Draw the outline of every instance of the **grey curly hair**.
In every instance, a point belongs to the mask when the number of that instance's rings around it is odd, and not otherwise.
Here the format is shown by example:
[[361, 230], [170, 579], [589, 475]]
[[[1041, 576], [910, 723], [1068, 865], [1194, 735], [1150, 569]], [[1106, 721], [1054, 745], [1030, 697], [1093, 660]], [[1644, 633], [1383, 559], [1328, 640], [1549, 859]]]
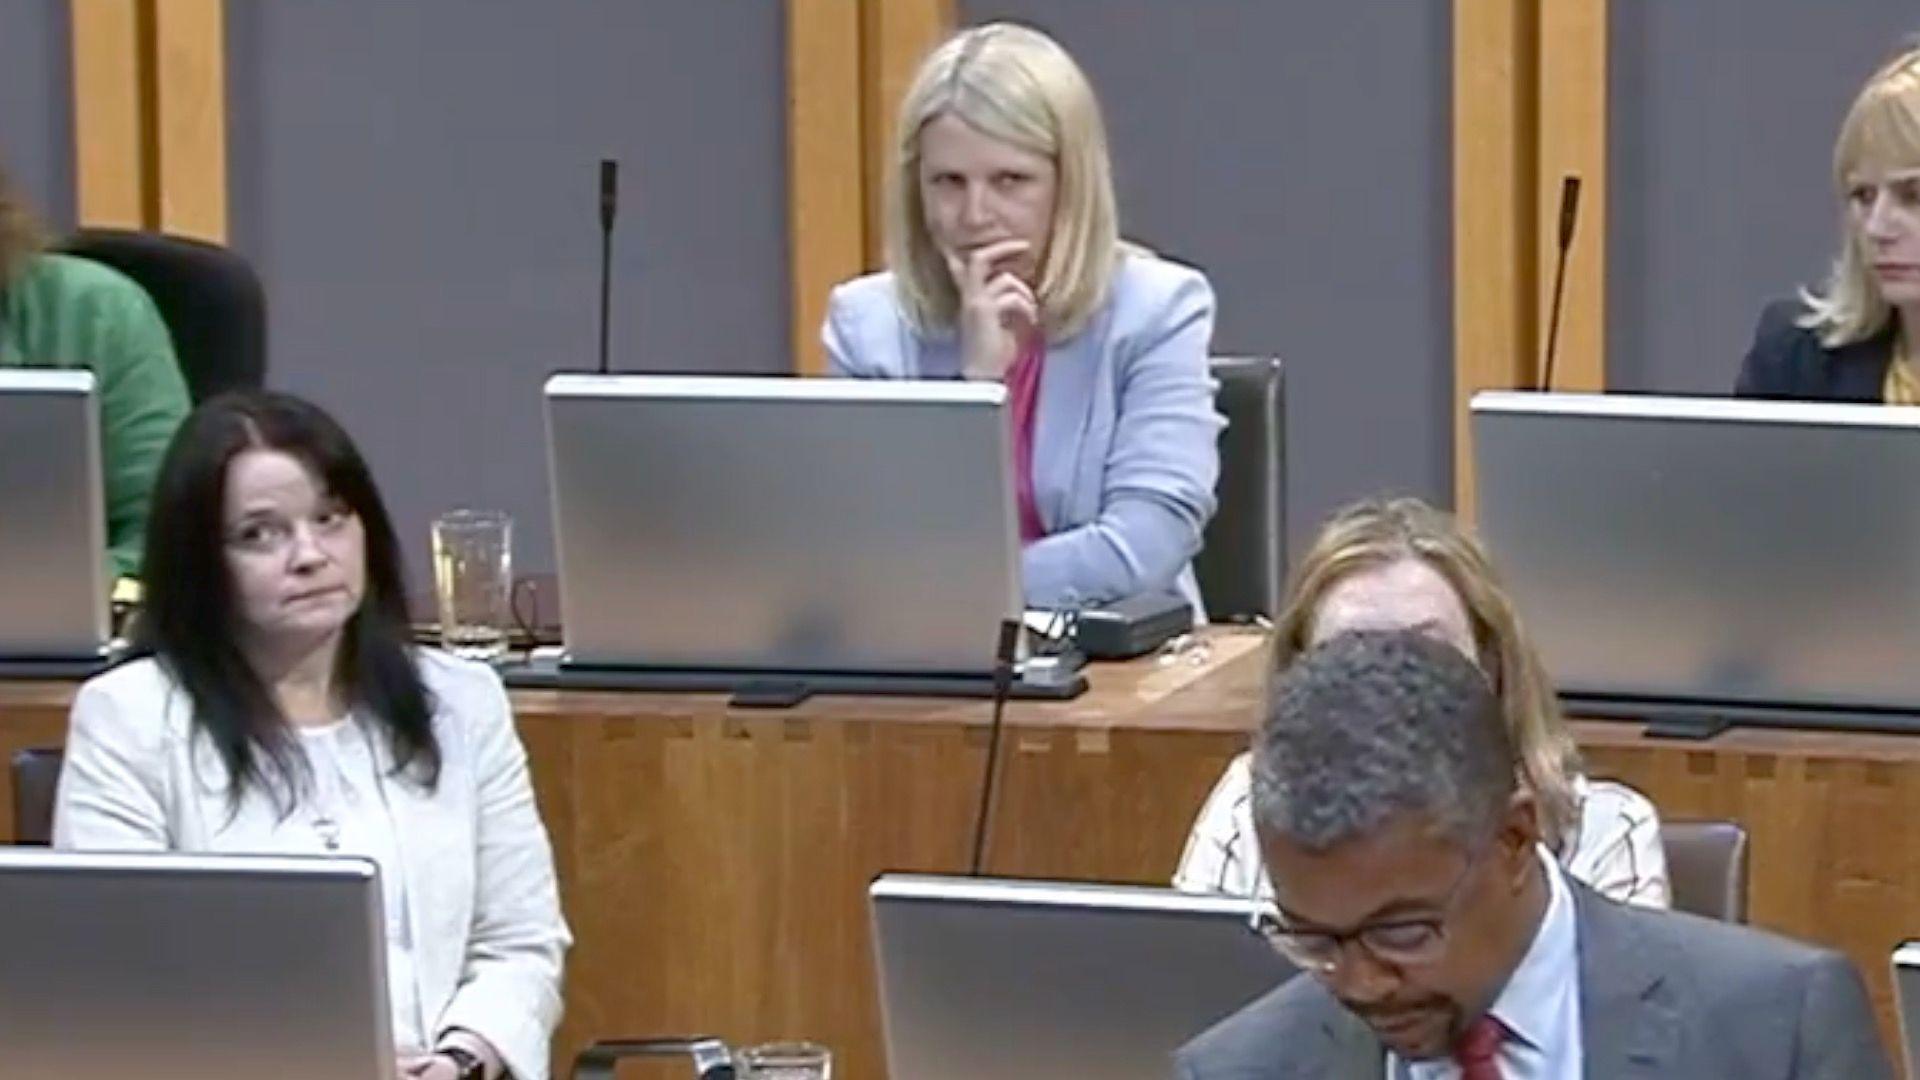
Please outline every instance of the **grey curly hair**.
[[1253, 766], [1253, 812], [1259, 829], [1319, 852], [1373, 834], [1407, 814], [1423, 817], [1464, 848], [1493, 835], [1517, 787], [1513, 750], [1498, 702], [1479, 669], [1455, 649], [1415, 630], [1344, 633], [1306, 652], [1278, 676], [1265, 721], [1256, 737]]

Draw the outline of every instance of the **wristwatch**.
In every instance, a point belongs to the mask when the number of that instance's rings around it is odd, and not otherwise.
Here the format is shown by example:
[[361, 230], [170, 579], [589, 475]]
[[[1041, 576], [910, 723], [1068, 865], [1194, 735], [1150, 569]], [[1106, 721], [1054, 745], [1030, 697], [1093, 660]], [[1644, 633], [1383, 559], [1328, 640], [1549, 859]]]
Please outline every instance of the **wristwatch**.
[[457, 1069], [456, 1080], [485, 1080], [485, 1063], [477, 1056], [460, 1046], [444, 1046], [436, 1051], [439, 1055], [447, 1058], [453, 1062]]

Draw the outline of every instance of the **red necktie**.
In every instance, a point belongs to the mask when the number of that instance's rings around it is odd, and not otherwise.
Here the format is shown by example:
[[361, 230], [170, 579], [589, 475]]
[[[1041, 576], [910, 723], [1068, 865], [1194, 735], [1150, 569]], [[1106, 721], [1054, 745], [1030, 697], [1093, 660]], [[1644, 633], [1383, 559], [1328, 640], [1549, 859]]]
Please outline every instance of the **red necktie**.
[[1461, 1070], [1461, 1080], [1502, 1080], [1498, 1059], [1499, 1050], [1507, 1035], [1505, 1027], [1490, 1014], [1483, 1014], [1468, 1027], [1455, 1044], [1453, 1057]]

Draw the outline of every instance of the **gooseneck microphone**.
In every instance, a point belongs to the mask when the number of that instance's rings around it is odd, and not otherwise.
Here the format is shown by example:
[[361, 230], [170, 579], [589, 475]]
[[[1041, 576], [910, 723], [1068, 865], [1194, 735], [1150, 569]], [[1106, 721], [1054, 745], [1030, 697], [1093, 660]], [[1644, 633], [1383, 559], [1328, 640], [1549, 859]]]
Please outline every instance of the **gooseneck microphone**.
[[610, 288], [612, 235], [617, 206], [617, 160], [601, 159], [599, 169], [599, 216], [601, 236], [600, 288], [599, 311], [598, 372], [603, 375], [610, 372]]
[[986, 760], [984, 767], [979, 806], [976, 818], [969, 875], [977, 878], [982, 873], [986, 852], [986, 844], [994, 802], [999, 751], [1002, 733], [1004, 708], [1011, 691], [1018, 638], [1022, 627], [1019, 619], [1007, 619], [1000, 623], [995, 655], [993, 678], [992, 711]]
[[1552, 391], [1565, 276], [1571, 244], [1575, 234], [1581, 181], [1577, 174], [1568, 174], [1564, 177], [1559, 210], [1556, 267], [1550, 310], [1548, 336], [1542, 363], [1538, 390]]

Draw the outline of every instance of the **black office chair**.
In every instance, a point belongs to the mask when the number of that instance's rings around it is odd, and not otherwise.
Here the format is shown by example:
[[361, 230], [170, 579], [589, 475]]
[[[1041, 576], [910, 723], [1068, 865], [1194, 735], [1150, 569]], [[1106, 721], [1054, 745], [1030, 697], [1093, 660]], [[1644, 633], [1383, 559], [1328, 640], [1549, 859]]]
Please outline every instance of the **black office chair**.
[[193, 402], [197, 403], [225, 390], [262, 387], [267, 371], [266, 301], [262, 284], [248, 261], [227, 248], [190, 239], [154, 233], [114, 230], [84, 230], [65, 241], [64, 252], [110, 266], [136, 281], [154, 301], [168, 329]]
[[1749, 841], [1747, 833], [1738, 823], [1727, 821], [1663, 821], [1660, 836], [1665, 850], [1673, 909], [1723, 921], [1743, 924], [1747, 919]]
[[1217, 511], [1204, 532], [1202, 549], [1193, 564], [1209, 617], [1218, 622], [1249, 622], [1261, 617], [1272, 618], [1280, 611], [1285, 585], [1285, 529], [1284, 394], [1282, 362], [1276, 358], [1213, 357], [1210, 371], [1219, 384], [1215, 405], [1229, 423], [1221, 437]]
[[53, 814], [57, 787], [64, 755], [60, 749], [24, 749], [15, 753], [11, 763], [11, 779], [13, 791], [14, 832], [13, 843], [20, 845], [45, 846], [51, 843]]

